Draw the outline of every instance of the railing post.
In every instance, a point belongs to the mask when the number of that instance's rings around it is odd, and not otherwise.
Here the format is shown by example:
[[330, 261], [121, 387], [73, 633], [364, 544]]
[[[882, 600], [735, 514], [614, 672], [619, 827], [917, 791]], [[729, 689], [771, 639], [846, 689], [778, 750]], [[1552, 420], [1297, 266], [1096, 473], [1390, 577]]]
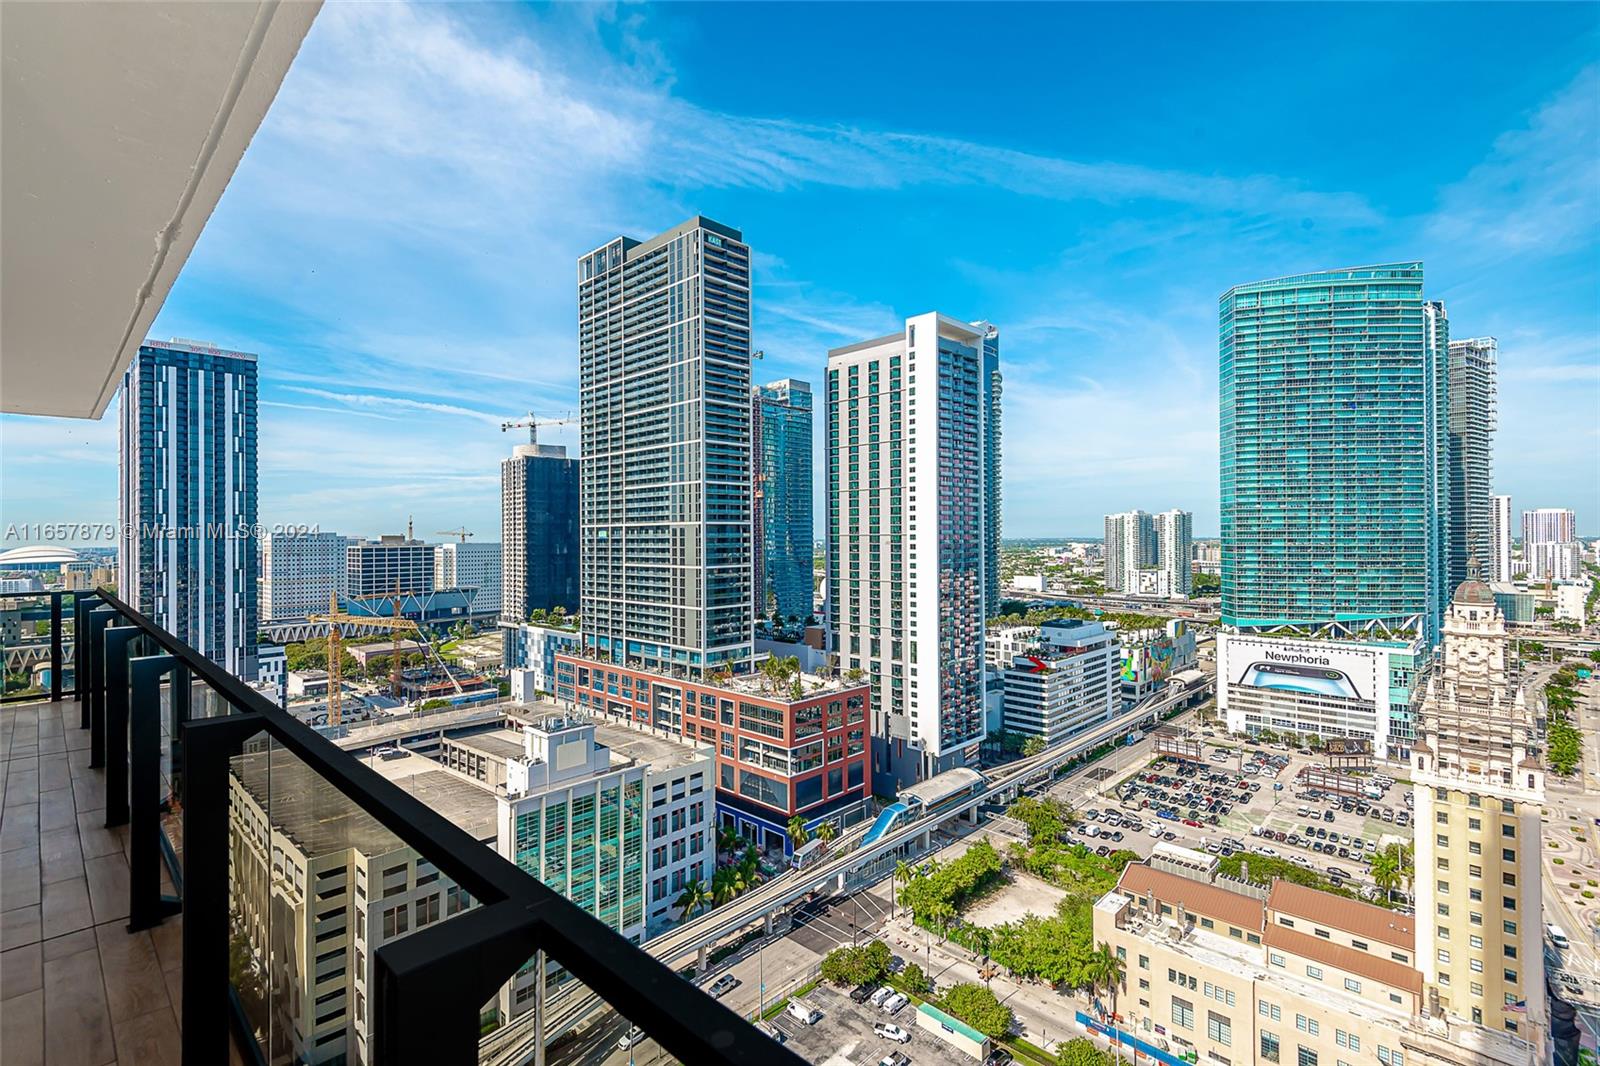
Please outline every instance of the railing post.
[[50, 659], [51, 665], [51, 701], [60, 701], [63, 693], [62, 679], [63, 655], [62, 627], [63, 621], [62, 592], [53, 592], [50, 597], [51, 613]]
[[181, 909], [178, 899], [162, 896], [159, 876], [162, 859], [161, 792], [161, 676], [172, 671], [176, 660], [168, 654], [135, 658], [129, 663], [131, 696], [130, 727], [130, 781], [131, 821], [129, 847], [130, 886], [128, 931], [134, 932], [154, 926]]
[[105, 766], [105, 682], [103, 646], [106, 632], [118, 614], [110, 605], [94, 608], [90, 615], [89, 626], [88, 656], [90, 668], [89, 721], [91, 731], [90, 768], [101, 768]]
[[88, 621], [91, 607], [94, 597], [92, 593], [79, 594], [75, 599], [73, 608], [74, 618], [74, 699], [84, 704], [81, 713], [80, 728], [89, 729], [91, 724], [89, 703], [85, 698], [88, 687], [85, 673], [88, 657]]
[[372, 1061], [387, 1066], [427, 1066], [478, 1061], [479, 1012], [509, 975], [534, 953], [538, 921], [517, 901], [505, 901], [469, 910], [379, 947], [374, 953], [373, 1028]]
[[106, 813], [104, 826], [110, 828], [127, 824], [129, 820], [129, 711], [130, 657], [132, 644], [143, 636], [142, 630], [132, 626], [120, 626], [106, 630], [104, 640], [104, 740]]
[[245, 740], [262, 729], [260, 717], [254, 714], [192, 720], [184, 724], [187, 798], [183, 808], [184, 879], [182, 945], [182, 989], [183, 1019], [181, 1041], [183, 1066], [206, 1066], [229, 1061], [229, 1029], [232, 1012], [229, 969], [231, 937], [229, 922], [228, 788], [229, 760]]
[[184, 762], [184, 725], [190, 720], [190, 701], [192, 693], [192, 678], [189, 668], [181, 661], [175, 661], [169, 685], [170, 715], [168, 729], [170, 748], [170, 793], [168, 800], [170, 805], [181, 805], [185, 794], [183, 784]]

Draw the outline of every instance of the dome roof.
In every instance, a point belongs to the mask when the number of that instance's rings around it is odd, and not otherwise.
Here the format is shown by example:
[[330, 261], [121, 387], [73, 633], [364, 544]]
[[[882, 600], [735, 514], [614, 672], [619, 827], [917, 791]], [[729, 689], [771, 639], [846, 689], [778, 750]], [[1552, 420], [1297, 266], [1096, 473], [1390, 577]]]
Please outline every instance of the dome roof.
[[1471, 578], [1459, 585], [1454, 594], [1452, 602], [1456, 604], [1473, 605], [1484, 605], [1491, 606], [1495, 604], [1493, 593], [1488, 584], [1477, 578]]
[[44, 545], [37, 545], [14, 548], [0, 553], [0, 566], [53, 566], [78, 561], [79, 555], [76, 551]]

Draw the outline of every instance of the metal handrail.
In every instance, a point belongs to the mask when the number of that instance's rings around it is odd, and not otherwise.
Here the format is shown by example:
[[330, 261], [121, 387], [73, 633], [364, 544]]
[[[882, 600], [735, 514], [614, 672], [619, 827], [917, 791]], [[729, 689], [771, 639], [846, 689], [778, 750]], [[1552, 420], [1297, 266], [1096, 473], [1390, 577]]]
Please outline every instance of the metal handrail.
[[0, 694], [0, 704], [14, 704], [60, 700], [65, 695], [75, 695], [77, 675], [74, 669], [74, 688], [67, 689], [61, 684], [64, 648], [62, 629], [64, 616], [62, 599], [91, 593], [87, 590], [43, 590], [34, 592], [5, 594], [1, 600], [49, 599], [51, 625], [49, 637], [51, 684], [49, 692], [25, 692], [9, 694]]
[[185, 1061], [208, 1061], [198, 1041], [190, 1043], [189, 1027], [203, 1025], [207, 973], [189, 973], [190, 961], [218, 966], [217, 939], [194, 940], [226, 919], [227, 876], [225, 846], [205, 847], [202, 841], [226, 842], [226, 762], [244, 739], [264, 733], [472, 895], [482, 905], [377, 948], [373, 1061], [395, 1064], [477, 1061], [477, 1009], [530, 958], [548, 959], [571, 973], [682, 1061], [695, 1063], [798, 1062], [802, 1061], [579, 906], [542, 883], [227, 672], [107, 590], [98, 591], [98, 598], [167, 654], [175, 669], [208, 686], [236, 713], [182, 722], [185, 832], [185, 911]]

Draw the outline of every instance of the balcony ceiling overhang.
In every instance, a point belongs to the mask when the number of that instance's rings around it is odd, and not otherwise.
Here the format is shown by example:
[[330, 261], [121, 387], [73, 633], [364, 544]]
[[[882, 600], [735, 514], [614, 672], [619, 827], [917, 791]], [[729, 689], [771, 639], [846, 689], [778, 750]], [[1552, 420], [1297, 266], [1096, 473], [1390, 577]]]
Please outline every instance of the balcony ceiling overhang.
[[0, 392], [0, 412], [95, 418], [102, 415], [268, 108], [320, 6], [320, 0], [0, 3]]

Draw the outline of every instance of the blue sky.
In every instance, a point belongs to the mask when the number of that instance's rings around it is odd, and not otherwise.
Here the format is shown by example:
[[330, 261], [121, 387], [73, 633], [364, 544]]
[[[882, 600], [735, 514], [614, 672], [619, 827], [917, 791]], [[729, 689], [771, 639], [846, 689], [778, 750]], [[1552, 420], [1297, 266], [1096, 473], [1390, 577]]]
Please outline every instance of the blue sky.
[[[327, 5], [151, 333], [208, 340], [261, 354], [261, 519], [360, 534], [459, 527], [498, 538], [498, 462], [513, 442], [498, 423], [527, 410], [556, 415], [576, 408], [575, 258], [619, 233], [644, 238], [697, 212], [741, 228], [756, 252], [756, 376], [819, 379], [827, 348], [895, 330], [903, 317], [932, 309], [1000, 325], [1005, 386], [1005, 535], [1096, 534], [1106, 511], [1192, 509], [1197, 535], [1217, 530], [1216, 296], [1238, 282], [1333, 266], [1421, 258], [1456, 336], [1497, 335], [1501, 370], [1496, 482], [1517, 507], [1575, 506], [1584, 533], [1600, 533], [1600, 73], [1600, 9], [1593, 5], [904, 5]], [[115, 515], [115, 431], [104, 421], [0, 419], [1, 522], [110, 521]], [[575, 447], [576, 428], [542, 435]]]

